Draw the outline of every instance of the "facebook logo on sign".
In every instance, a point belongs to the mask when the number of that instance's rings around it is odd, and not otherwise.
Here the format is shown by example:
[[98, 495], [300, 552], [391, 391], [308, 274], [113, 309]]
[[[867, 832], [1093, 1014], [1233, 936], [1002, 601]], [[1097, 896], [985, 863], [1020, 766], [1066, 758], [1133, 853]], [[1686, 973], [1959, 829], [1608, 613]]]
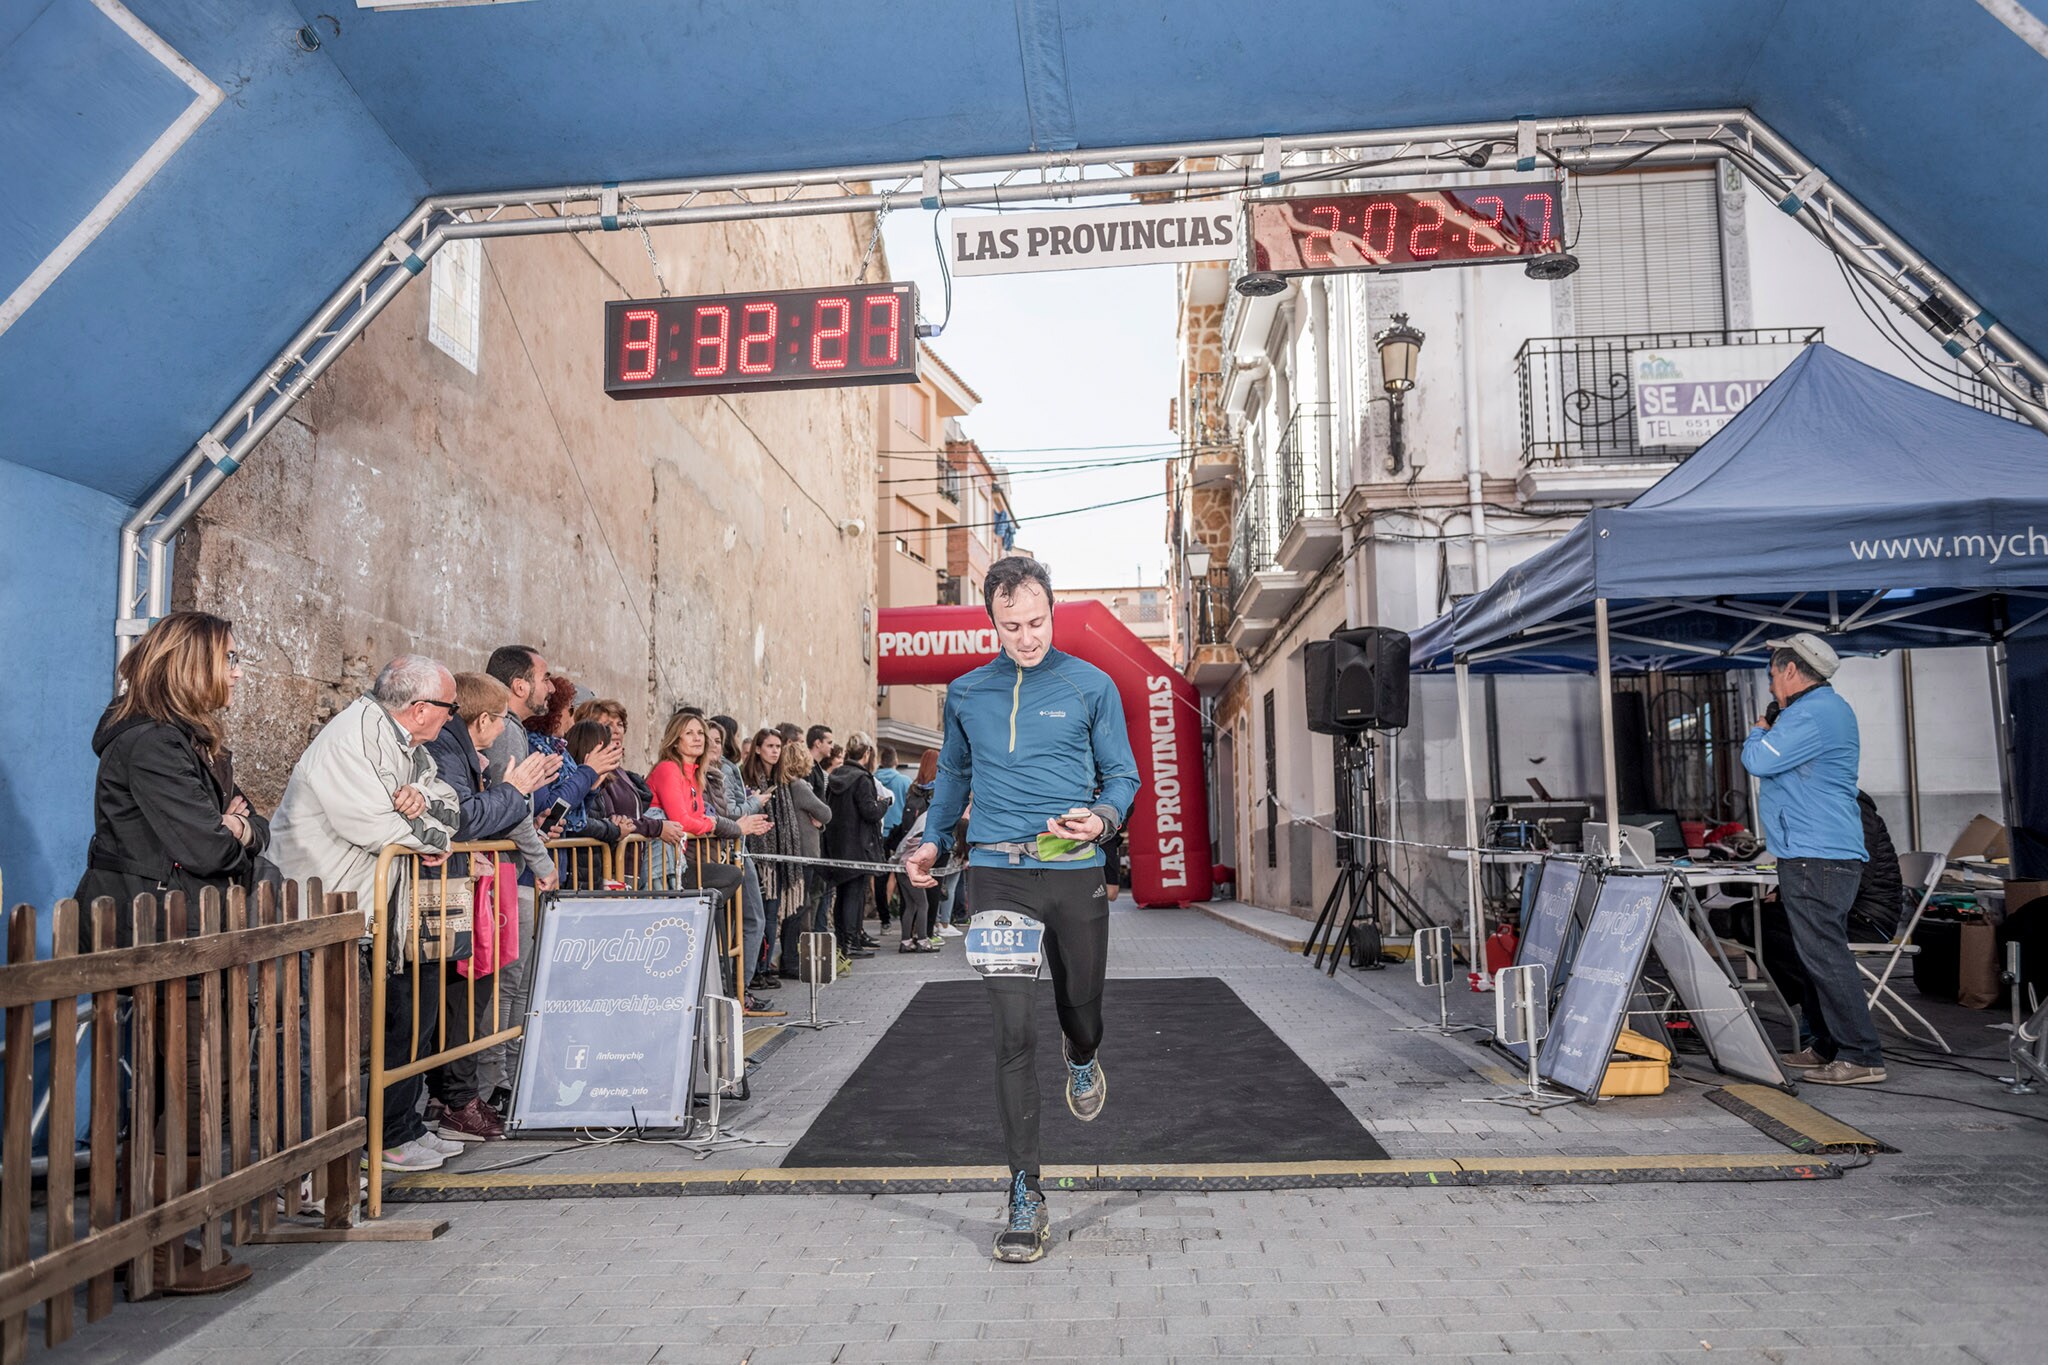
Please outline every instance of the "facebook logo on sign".
[[577, 1070], [584, 1069], [587, 1060], [588, 1050], [587, 1046], [572, 1046], [568, 1051], [566, 1066], [567, 1070]]

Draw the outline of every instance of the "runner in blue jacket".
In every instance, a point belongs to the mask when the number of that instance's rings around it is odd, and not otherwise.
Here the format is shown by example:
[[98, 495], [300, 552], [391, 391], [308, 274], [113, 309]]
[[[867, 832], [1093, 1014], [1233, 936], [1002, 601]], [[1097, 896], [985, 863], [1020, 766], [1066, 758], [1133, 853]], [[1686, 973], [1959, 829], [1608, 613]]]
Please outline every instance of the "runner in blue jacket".
[[[968, 902], [976, 912], [1008, 910], [1043, 924], [1043, 957], [1052, 977], [1066, 1065], [1068, 1107], [1083, 1122], [1101, 1114], [1107, 1083], [1097, 1052], [1103, 1036], [1101, 1000], [1107, 964], [1108, 918], [1100, 845], [1121, 828], [1139, 787], [1138, 773], [1116, 687], [1101, 669], [1053, 648], [1051, 578], [1037, 560], [1011, 555], [991, 565], [983, 589], [1003, 654], [948, 686], [938, 777], [924, 828], [936, 832], [905, 861], [913, 885], [932, 886], [931, 868], [950, 847], [952, 830], [970, 796]], [[998, 1100], [1011, 1176], [1009, 1213], [993, 1247], [997, 1260], [1029, 1263], [1043, 1257], [1050, 1231], [1041, 1185], [1033, 978], [989, 976], [987, 980], [996, 1027]]]

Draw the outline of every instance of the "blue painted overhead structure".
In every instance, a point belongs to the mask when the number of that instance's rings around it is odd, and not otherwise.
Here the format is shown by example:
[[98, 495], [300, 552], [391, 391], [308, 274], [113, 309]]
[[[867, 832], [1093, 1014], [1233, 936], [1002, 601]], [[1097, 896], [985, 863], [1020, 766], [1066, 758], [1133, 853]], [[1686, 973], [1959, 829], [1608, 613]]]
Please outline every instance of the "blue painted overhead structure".
[[[0, 632], [63, 642], [53, 655], [22, 661], [53, 709], [0, 723], [0, 768], [18, 792], [25, 774], [57, 775], [47, 804], [69, 822], [36, 854], [0, 820], [0, 860], [22, 892], [45, 897], [67, 879], [83, 846], [85, 733], [107, 686], [112, 563], [119, 522], [423, 196], [471, 190], [1539, 116], [1749, 106], [2037, 349], [2048, 349], [2048, 283], [2028, 229], [2048, 218], [2048, 181], [2029, 149], [2048, 143], [2048, 59], [2001, 21], [1964, 0], [1723, 0], [1711, 6], [1556, 0], [1539, 11], [1471, 0], [1380, 0], [1301, 14], [1209, 0], [905, 0], [869, 5], [799, 0], [561, 0], [385, 11], [313, 0], [0, 0], [0, 300], [0, 459], [0, 538], [11, 572], [0, 588]], [[222, 95], [151, 175], [135, 173], [195, 98], [188, 84], [119, 21], [129, 12]], [[82, 245], [78, 233], [124, 186], [134, 194]], [[80, 249], [40, 290], [23, 292], [69, 240]], [[44, 475], [72, 486], [53, 517]], [[64, 588], [43, 594], [22, 565]]]

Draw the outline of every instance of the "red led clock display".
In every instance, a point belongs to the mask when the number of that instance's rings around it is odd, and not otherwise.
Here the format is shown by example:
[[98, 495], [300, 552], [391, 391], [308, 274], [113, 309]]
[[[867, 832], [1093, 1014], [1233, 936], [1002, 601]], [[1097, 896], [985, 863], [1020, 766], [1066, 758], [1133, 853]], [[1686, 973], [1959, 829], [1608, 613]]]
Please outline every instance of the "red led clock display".
[[1516, 260], [1561, 249], [1560, 186], [1552, 181], [1411, 192], [1383, 192], [1252, 201], [1248, 206], [1252, 270], [1286, 275], [1334, 271], [1393, 271]]
[[618, 399], [911, 382], [918, 378], [915, 285], [907, 283], [882, 283], [873, 285], [749, 294], [632, 300], [606, 304], [604, 391]]

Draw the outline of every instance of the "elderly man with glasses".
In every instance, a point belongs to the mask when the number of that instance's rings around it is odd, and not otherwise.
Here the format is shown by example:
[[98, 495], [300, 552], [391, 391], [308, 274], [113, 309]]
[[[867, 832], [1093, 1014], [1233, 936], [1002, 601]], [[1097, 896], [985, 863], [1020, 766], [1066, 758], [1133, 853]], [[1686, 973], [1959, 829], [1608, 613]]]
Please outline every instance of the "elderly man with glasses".
[[[458, 795], [439, 775], [428, 747], [456, 711], [456, 684], [449, 670], [433, 659], [405, 654], [383, 667], [368, 693], [345, 708], [317, 734], [296, 765], [271, 823], [270, 859], [284, 878], [300, 881], [318, 877], [327, 893], [353, 893], [365, 913], [389, 913], [390, 976], [386, 1012], [386, 1065], [402, 1065], [411, 1044], [412, 1002], [416, 988], [432, 991], [436, 983], [431, 963], [424, 971], [403, 960], [404, 928], [398, 916], [410, 902], [395, 862], [388, 907], [374, 907], [375, 867], [383, 849], [394, 844], [421, 854], [430, 866], [445, 861], [461, 817]], [[443, 1154], [430, 1143], [417, 1109], [422, 1081], [415, 1077], [388, 1087], [384, 1131], [387, 1164], [404, 1171], [440, 1166]], [[436, 1000], [422, 999], [422, 1018], [438, 1015]]]

